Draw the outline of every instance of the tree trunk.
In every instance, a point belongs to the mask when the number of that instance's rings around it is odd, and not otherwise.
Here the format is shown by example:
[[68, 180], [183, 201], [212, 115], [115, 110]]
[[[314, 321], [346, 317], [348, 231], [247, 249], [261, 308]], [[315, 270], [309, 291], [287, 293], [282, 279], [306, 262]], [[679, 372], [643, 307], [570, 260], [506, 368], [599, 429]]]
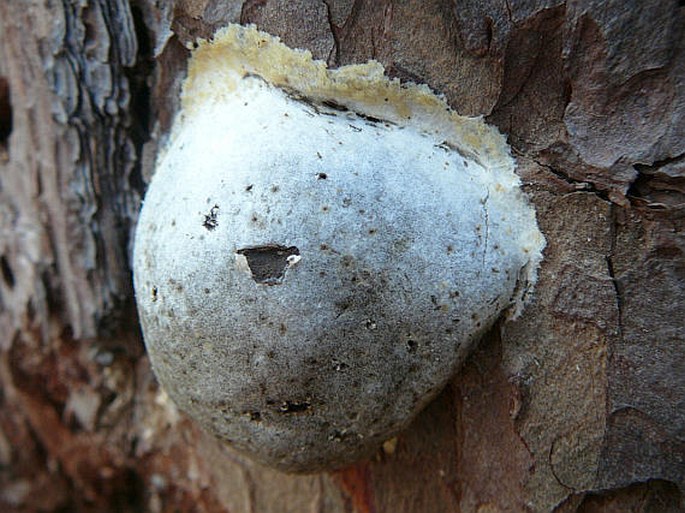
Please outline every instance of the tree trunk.
[[[211, 0], [101, 0], [53, 2], [8, 0], [0, 1], [0, 317], [0, 504], [2, 511], [393, 512], [676, 512], [685, 509], [685, 166], [685, 6], [679, 1], [431, 0], [248, 0], [244, 2]], [[481, 115], [507, 135], [548, 244], [534, 300], [518, 321], [502, 323], [492, 330], [444, 392], [396, 439], [390, 441], [370, 460], [336, 472], [294, 477], [264, 468], [216, 442], [170, 404], [151, 373], [136, 319], [129, 264], [131, 236], [158, 146], [171, 125], [191, 43], [230, 22], [252, 23], [334, 66], [378, 59], [391, 77], [428, 84], [463, 115]]]

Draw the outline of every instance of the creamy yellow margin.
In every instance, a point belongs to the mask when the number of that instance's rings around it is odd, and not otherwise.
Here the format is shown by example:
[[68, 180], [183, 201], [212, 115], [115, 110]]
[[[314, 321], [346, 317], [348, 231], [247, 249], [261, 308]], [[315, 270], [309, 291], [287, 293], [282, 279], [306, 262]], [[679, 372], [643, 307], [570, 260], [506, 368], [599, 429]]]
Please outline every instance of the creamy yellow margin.
[[519, 182], [513, 171], [515, 164], [504, 136], [494, 127], [486, 124], [482, 119], [461, 116], [451, 110], [443, 98], [436, 95], [425, 85], [401, 84], [399, 80], [386, 78], [383, 66], [375, 61], [328, 70], [326, 63], [313, 59], [310, 51], [290, 49], [275, 36], [259, 31], [254, 27], [231, 24], [217, 31], [211, 41], [200, 40], [190, 59], [187, 78], [184, 83], [182, 98], [183, 115], [191, 115], [196, 106], [219, 100], [236, 89], [241, 78], [248, 74], [258, 75], [274, 86], [286, 89], [315, 102], [332, 101], [353, 111], [404, 126], [411, 126], [444, 142], [479, 162], [487, 169], [511, 172], [509, 187]]

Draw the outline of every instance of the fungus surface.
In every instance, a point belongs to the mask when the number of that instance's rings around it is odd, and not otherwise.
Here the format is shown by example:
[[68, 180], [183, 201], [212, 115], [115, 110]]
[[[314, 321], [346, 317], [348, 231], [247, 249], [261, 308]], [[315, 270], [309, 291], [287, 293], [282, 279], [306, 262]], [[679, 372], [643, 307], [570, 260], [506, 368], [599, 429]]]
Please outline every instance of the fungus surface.
[[460, 117], [426, 87], [389, 80], [377, 62], [329, 70], [305, 51], [290, 50], [276, 38], [252, 28], [230, 25], [194, 50], [183, 92], [183, 102], [166, 148], [161, 154], [140, 215], [134, 250], [135, 291], [146, 345], [157, 378], [173, 400], [209, 431], [260, 461], [283, 470], [305, 472], [339, 467], [369, 454], [407, 425], [449, 380], [481, 335], [504, 313], [517, 316], [532, 287], [544, 243], [532, 209], [522, 192], [504, 136], [480, 119]]

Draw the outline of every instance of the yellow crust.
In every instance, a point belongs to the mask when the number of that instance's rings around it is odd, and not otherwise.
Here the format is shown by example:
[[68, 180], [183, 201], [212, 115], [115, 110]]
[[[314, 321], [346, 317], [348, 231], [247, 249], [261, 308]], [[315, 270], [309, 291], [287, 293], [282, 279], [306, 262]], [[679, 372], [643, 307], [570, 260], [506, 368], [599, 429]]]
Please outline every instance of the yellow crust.
[[[392, 122], [401, 126], [409, 126], [426, 133], [479, 161], [487, 169], [514, 170], [514, 163], [504, 136], [494, 127], [486, 124], [481, 118], [470, 118], [459, 115], [450, 109], [444, 99], [436, 95], [425, 85], [401, 84], [399, 80], [386, 78], [383, 66], [376, 61], [329, 70], [323, 61], [313, 60], [310, 51], [290, 49], [277, 38], [254, 28], [232, 24], [217, 31], [212, 41], [201, 40], [193, 52], [183, 90], [182, 102], [184, 115], [191, 115], [196, 106], [206, 102], [221, 101], [222, 96], [231, 94], [246, 74], [258, 75], [274, 86], [293, 92], [314, 102], [332, 101], [358, 113]], [[511, 173], [512, 180], [516, 180], [515, 174]]]

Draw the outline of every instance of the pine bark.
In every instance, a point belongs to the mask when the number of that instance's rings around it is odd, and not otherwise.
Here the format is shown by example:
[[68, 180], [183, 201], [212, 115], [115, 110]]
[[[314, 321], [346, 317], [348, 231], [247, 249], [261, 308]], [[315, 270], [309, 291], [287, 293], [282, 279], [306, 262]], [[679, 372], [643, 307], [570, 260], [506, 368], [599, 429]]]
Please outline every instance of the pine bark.
[[[282, 0], [70, 1], [4, 0], [0, 4], [0, 510], [11, 512], [66, 511], [337, 512], [678, 512], [685, 507], [685, 5], [675, 0], [463, 0]], [[162, 144], [178, 106], [179, 89], [192, 43], [230, 22], [252, 23], [334, 66], [379, 60], [392, 78], [428, 84], [462, 114], [483, 116], [507, 135], [548, 243], [534, 301], [518, 321], [499, 324], [489, 333], [451, 384], [408, 430], [384, 446], [374, 458], [340, 471], [304, 476], [285, 475], [257, 465], [214, 440], [169, 405], [151, 373], [136, 318], [129, 267], [132, 234], [158, 146]]]

